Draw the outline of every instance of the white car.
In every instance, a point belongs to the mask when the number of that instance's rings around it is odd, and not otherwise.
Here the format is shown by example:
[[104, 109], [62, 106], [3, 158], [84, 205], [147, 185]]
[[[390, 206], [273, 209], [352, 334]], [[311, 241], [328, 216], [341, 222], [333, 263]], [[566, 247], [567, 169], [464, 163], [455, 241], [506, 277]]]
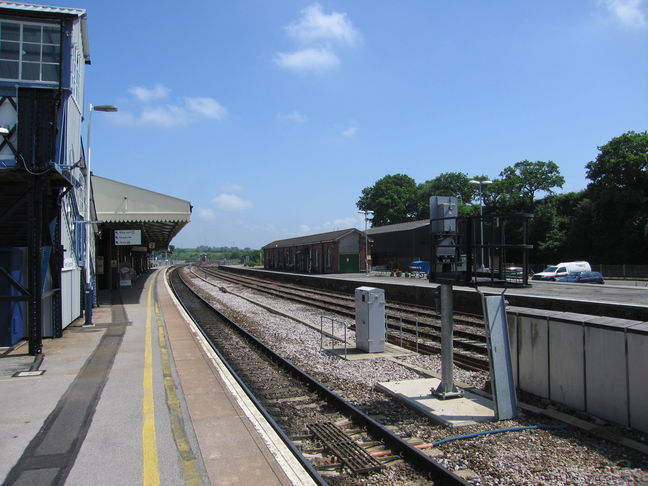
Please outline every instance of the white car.
[[560, 263], [557, 265], [553, 265], [548, 267], [541, 272], [537, 273], [532, 276], [532, 280], [536, 280], [555, 281], [556, 279], [564, 277], [571, 273], [584, 272], [591, 272], [591, 267], [589, 263], [584, 261], [576, 261], [574, 262], [568, 262]]

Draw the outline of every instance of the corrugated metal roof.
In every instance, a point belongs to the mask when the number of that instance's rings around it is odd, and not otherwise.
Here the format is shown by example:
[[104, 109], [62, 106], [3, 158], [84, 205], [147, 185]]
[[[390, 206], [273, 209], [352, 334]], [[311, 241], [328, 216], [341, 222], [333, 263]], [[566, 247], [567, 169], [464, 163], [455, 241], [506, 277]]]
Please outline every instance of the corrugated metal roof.
[[108, 179], [93, 175], [92, 181], [96, 213], [99, 220], [106, 223], [121, 222], [190, 222], [191, 206], [189, 201], [180, 199]]
[[350, 229], [338, 230], [336, 231], [298, 237], [274, 241], [264, 246], [263, 249], [276, 248], [281, 248], [304, 245], [324, 243], [334, 241], [354, 232], [360, 233], [360, 231], [355, 228], [348, 228]]
[[421, 220], [389, 225], [381, 226], [368, 229], [367, 232], [368, 235], [372, 235], [395, 232], [404, 231], [408, 231], [417, 229], [425, 226], [430, 224], [430, 222], [427, 218], [426, 220]]
[[86, 64], [91, 64], [89, 42], [87, 30], [87, 13], [85, 9], [69, 7], [61, 7], [12, 2], [0, 1], [0, 14], [5, 10], [9, 10], [15, 15], [23, 11], [23, 15], [32, 15], [39, 14], [56, 18], [62, 16], [74, 16], [79, 17], [81, 26], [81, 33], [83, 40], [83, 51], [84, 59]]
[[86, 10], [84, 9], [68, 7], [62, 7], [39, 5], [14, 2], [10, 2], [0, 1], [0, 8], [46, 13], [74, 15], [81, 17], [86, 15]]

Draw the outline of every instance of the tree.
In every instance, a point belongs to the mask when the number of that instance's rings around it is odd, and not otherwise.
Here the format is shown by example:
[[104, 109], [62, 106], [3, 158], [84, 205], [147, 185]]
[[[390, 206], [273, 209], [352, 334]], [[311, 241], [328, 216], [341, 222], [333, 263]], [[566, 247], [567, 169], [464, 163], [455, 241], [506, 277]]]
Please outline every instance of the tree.
[[648, 131], [637, 133], [629, 131], [611, 140], [606, 144], [598, 148], [599, 152], [595, 160], [586, 165], [588, 179], [592, 181], [586, 189], [587, 195], [591, 202], [592, 224], [590, 235], [595, 241], [593, 258], [599, 258], [607, 263], [625, 263], [632, 259], [636, 263], [648, 263]]
[[469, 206], [475, 198], [479, 189], [470, 183], [470, 179], [465, 173], [453, 172], [441, 173], [440, 175], [419, 185], [418, 187], [419, 197], [418, 195], [419, 203], [417, 213], [417, 219], [424, 219], [429, 218], [429, 200], [431, 196], [454, 196], [459, 200], [460, 212], [462, 214], [472, 212], [472, 206]]
[[418, 204], [418, 192], [415, 180], [405, 174], [396, 174], [394, 175], [387, 175], [380, 179], [372, 186], [363, 188], [361, 196], [356, 204], [361, 211], [369, 210], [375, 211], [371, 226], [380, 226], [416, 220]]
[[533, 260], [537, 263], [549, 263], [568, 260], [580, 260], [590, 253], [586, 249], [589, 240], [581, 238], [584, 219], [586, 217], [584, 191], [574, 193], [549, 195], [535, 204], [534, 216], [529, 228], [529, 241], [534, 247], [531, 253]]
[[491, 202], [499, 207], [514, 210], [532, 211], [534, 207], [534, 201], [537, 192], [544, 192], [549, 195], [553, 194], [553, 189], [557, 187], [561, 189], [565, 181], [561, 175], [558, 165], [551, 161], [537, 161], [533, 162], [525, 160], [516, 163], [512, 166], [506, 167], [500, 174], [501, 179], [496, 182], [490, 189], [491, 193]]

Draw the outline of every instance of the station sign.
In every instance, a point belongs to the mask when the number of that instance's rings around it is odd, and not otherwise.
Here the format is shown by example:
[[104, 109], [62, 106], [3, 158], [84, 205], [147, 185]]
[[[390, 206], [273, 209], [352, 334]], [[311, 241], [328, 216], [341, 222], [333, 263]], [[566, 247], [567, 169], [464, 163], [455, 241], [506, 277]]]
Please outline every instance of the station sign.
[[116, 246], [135, 245], [141, 245], [141, 230], [115, 230], [114, 233]]

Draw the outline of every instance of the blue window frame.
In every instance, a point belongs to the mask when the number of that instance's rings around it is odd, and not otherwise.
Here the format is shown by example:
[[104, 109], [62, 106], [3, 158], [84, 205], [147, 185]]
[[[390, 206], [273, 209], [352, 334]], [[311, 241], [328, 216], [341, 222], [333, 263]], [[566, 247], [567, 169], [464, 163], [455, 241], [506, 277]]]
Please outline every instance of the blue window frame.
[[58, 84], [60, 76], [61, 46], [61, 33], [58, 24], [48, 24], [0, 20], [0, 80], [8, 80], [21, 81], [33, 83]]

